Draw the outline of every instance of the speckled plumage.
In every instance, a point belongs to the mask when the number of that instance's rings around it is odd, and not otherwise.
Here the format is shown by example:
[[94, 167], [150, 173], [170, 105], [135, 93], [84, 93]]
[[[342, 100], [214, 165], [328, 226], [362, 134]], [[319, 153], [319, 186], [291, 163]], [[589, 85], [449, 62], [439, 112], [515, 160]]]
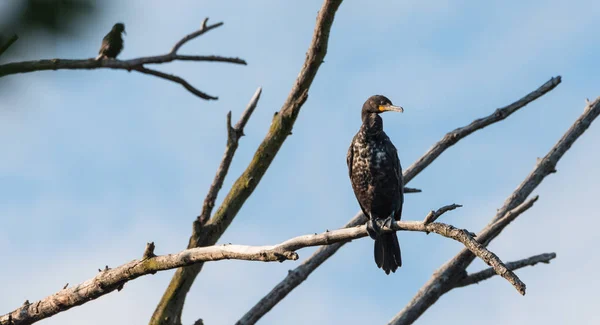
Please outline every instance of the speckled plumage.
[[383, 96], [377, 95], [368, 99], [363, 106], [362, 115], [363, 124], [353, 139], [347, 154], [347, 162], [353, 190], [363, 212], [370, 220], [367, 226], [371, 237], [375, 239], [375, 246], [374, 253], [376, 264], [388, 274], [401, 266], [401, 255], [396, 233], [380, 233], [379, 229], [385, 221], [400, 220], [403, 203], [403, 182], [401, 165], [395, 147], [383, 130], [383, 121], [379, 115], [382, 111], [380, 107], [385, 106], [394, 107], [389, 100]]
[[123, 43], [123, 39], [121, 34], [125, 32], [125, 27], [123, 23], [118, 23], [113, 26], [111, 30], [103, 39], [99, 54], [96, 59], [111, 58], [113, 59], [117, 57], [124, 47]]

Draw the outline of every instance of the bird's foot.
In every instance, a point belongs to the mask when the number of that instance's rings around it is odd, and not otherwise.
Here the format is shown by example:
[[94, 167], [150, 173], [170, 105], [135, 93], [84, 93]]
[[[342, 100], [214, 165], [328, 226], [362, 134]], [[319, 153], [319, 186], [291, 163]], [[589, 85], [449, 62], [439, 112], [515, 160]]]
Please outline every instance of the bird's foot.
[[389, 217], [385, 219], [370, 219], [367, 223], [367, 231], [369, 235], [372, 239], [375, 239], [380, 236], [383, 232], [383, 227], [392, 229], [392, 225], [394, 221], [392, 217]]
[[390, 215], [389, 217], [383, 220], [382, 225], [387, 228], [392, 229], [394, 221], [394, 220]]
[[370, 237], [375, 240], [378, 237], [379, 229], [377, 229], [376, 221], [375, 223], [372, 219], [367, 221], [366, 226], [367, 231]]

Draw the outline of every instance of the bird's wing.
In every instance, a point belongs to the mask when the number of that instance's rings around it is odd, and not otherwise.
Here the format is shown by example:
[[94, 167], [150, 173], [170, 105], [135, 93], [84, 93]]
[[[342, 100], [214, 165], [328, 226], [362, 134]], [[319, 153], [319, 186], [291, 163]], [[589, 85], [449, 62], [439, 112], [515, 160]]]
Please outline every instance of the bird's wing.
[[346, 159], [350, 178], [352, 178], [352, 171], [353, 155], [353, 151], [355, 136], [352, 141], [348, 150]]
[[107, 40], [108, 36], [109, 35], [105, 36], [102, 42], [101, 47], [99, 50], [99, 54], [103, 54], [109, 49], [110, 43], [108, 39]]
[[398, 157], [397, 150], [387, 135], [386, 134], [385, 142], [385, 146], [386, 154], [388, 159], [393, 162], [393, 166], [396, 178], [398, 182], [398, 189], [400, 192], [400, 201], [395, 209], [396, 212], [395, 217], [396, 220], [400, 220], [401, 214], [402, 212], [404, 183], [403, 179], [402, 168]]
[[[349, 176], [351, 183], [353, 183], [352, 176], [353, 157], [354, 153], [353, 151], [355, 139], [357, 135], [356, 134], [352, 141], [348, 150], [346, 159], [348, 168]], [[368, 218], [370, 218], [370, 215], [365, 211], [367, 211], [363, 206], [357, 196], [357, 200], [362, 211], [364, 215]], [[356, 196], [356, 191], [355, 194]]]

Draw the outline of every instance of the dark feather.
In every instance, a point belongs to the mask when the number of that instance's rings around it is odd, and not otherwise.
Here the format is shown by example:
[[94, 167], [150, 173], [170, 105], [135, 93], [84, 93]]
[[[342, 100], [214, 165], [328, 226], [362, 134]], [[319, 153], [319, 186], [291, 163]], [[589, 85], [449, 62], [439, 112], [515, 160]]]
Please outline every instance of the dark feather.
[[[360, 129], [353, 139], [347, 154], [347, 164], [352, 185], [355, 195], [363, 213], [374, 222], [381, 222], [386, 219], [395, 220], [400, 220], [402, 212], [403, 200], [403, 181], [401, 165], [395, 147], [383, 130], [383, 121], [379, 115], [380, 111], [368, 106], [370, 99], [364, 104], [362, 113], [363, 123]], [[388, 274], [402, 265], [400, 249], [396, 233], [378, 233], [373, 229], [375, 242], [374, 255], [377, 266], [381, 268]]]

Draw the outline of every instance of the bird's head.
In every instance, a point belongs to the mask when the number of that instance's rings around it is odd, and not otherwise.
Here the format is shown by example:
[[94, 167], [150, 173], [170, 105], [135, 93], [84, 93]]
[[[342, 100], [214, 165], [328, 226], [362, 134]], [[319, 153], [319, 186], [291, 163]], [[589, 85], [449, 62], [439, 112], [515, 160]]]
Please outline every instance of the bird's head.
[[382, 95], [374, 95], [369, 98], [364, 104], [362, 110], [363, 115], [367, 114], [371, 114], [373, 113], [377, 114], [388, 111], [402, 112], [405, 110], [399, 106], [394, 106], [390, 100], [386, 97]]
[[113, 26], [112, 30], [119, 33], [125, 33], [126, 35], [125, 29], [125, 25], [122, 23], [117, 23]]

